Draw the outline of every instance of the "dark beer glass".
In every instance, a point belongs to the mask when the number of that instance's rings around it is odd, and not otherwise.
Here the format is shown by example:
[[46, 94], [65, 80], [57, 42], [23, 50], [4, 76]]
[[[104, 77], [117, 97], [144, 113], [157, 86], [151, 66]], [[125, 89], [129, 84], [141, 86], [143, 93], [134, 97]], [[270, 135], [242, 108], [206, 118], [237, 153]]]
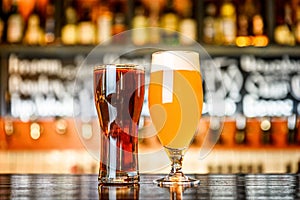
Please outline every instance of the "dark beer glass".
[[138, 162], [138, 125], [144, 99], [144, 69], [142, 66], [130, 64], [106, 64], [94, 68], [94, 92], [95, 104], [101, 129], [100, 146], [100, 158], [99, 183], [117, 184], [138, 183], [139, 179]]

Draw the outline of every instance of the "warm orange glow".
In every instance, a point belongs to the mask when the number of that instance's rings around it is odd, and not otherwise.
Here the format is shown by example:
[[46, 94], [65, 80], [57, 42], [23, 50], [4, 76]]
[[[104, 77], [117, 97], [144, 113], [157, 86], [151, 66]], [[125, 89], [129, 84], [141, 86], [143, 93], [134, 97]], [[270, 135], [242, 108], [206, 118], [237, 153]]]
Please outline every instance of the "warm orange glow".
[[[85, 145], [92, 149], [98, 149], [99, 147], [97, 142], [98, 140], [99, 129], [98, 128], [98, 119], [94, 119], [89, 123], [93, 130], [92, 136], [88, 139], [84, 138], [84, 136], [81, 130], [75, 128], [77, 127], [81, 127], [85, 124], [79, 120], [75, 123], [74, 119], [68, 118], [63, 118], [66, 127], [67, 127], [63, 135], [57, 132], [57, 127], [56, 120], [51, 118], [44, 118], [39, 119], [34, 122], [24, 122], [18, 119], [12, 119], [11, 123], [13, 127], [9, 128], [14, 130], [11, 134], [7, 135], [4, 129], [4, 123], [8, 119], [0, 118], [0, 150], [50, 150], [54, 149], [59, 150], [76, 149], [80, 150], [85, 148]], [[84, 145], [82, 142], [82, 139], [84, 139]]]
[[238, 36], [236, 39], [236, 45], [240, 47], [244, 47], [252, 45], [251, 44], [251, 37], [247, 36]]
[[269, 42], [268, 37], [267, 37], [263, 35], [259, 36], [256, 36], [254, 37], [252, 42], [253, 46], [259, 47], [263, 47], [268, 45]]
[[25, 21], [27, 21], [28, 18], [32, 12], [34, 8], [36, 2], [34, 1], [36, 0], [24, 0], [22, 1], [18, 1], [18, 5], [20, 14], [21, 14]]

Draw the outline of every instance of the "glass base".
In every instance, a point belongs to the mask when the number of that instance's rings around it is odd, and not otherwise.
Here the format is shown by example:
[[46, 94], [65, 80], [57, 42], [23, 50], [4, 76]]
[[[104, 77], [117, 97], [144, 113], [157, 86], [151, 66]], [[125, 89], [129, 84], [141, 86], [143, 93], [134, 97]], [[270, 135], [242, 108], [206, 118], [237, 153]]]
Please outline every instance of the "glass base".
[[165, 149], [171, 162], [171, 169], [169, 174], [165, 177], [154, 181], [158, 186], [163, 187], [177, 187], [175, 186], [192, 187], [197, 187], [200, 183], [200, 181], [189, 177], [185, 176], [182, 171], [182, 162], [185, 150], [185, 148], [179, 149], [177, 149], [165, 147]]
[[137, 173], [123, 173], [125, 172], [116, 174], [116, 176], [112, 177], [110, 177], [107, 173], [106, 176], [103, 176], [103, 173], [101, 173], [102, 176], [99, 175], [98, 180], [99, 184], [104, 184], [113, 185], [115, 184], [119, 185], [126, 184], [135, 184], [139, 183], [139, 174]]
[[175, 186], [192, 187], [198, 187], [196, 186], [200, 185], [200, 180], [194, 179], [186, 176], [180, 173], [181, 174], [170, 174], [163, 178], [159, 179], [153, 181], [154, 183], [161, 187], [171, 187]]

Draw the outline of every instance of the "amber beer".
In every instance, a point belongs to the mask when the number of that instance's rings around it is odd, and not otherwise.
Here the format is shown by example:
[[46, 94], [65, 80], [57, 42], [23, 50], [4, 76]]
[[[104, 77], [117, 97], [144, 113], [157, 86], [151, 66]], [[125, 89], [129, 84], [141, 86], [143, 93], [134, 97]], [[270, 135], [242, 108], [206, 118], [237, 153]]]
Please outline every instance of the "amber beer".
[[135, 183], [139, 181], [138, 166], [138, 125], [144, 99], [144, 71], [143, 67], [136, 65], [121, 64], [117, 65], [105, 65], [94, 68], [94, 91], [95, 103], [101, 129], [100, 156], [99, 183]]
[[149, 107], [152, 121], [157, 132], [158, 137], [164, 147], [175, 149], [183, 149], [187, 148], [192, 140], [199, 123], [202, 111], [203, 96], [202, 91], [202, 80], [199, 66], [199, 56], [192, 53], [183, 56], [185, 58], [179, 57], [185, 52], [180, 52], [179, 56], [176, 51], [174, 52], [159, 52], [153, 55], [152, 60], [152, 64], [150, 77], [149, 94]]

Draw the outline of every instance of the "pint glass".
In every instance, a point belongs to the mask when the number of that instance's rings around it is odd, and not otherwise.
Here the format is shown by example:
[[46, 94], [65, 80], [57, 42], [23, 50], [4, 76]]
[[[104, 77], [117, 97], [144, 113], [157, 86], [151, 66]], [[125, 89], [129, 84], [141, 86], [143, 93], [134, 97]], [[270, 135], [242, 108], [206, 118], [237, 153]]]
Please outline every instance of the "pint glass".
[[95, 104], [101, 129], [100, 138], [100, 158], [99, 183], [115, 184], [138, 183], [139, 179], [138, 164], [138, 125], [144, 99], [144, 69], [142, 66], [130, 64], [108, 64], [95, 67], [94, 70], [94, 92]]

